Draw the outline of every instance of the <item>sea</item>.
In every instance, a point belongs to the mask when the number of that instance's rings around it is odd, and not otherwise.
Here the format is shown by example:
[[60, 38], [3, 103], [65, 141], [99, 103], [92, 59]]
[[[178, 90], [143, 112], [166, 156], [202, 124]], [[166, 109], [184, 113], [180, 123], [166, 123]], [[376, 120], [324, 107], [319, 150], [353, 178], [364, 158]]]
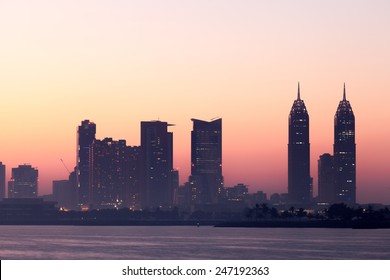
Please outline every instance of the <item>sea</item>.
[[166, 260], [221, 260], [225, 259], [236, 260], [390, 260], [390, 229], [290, 228], [218, 228], [210, 226], [61, 226], [2, 226], [0, 228], [0, 259], [22, 260], [50, 260], [54, 259], [67, 260]]

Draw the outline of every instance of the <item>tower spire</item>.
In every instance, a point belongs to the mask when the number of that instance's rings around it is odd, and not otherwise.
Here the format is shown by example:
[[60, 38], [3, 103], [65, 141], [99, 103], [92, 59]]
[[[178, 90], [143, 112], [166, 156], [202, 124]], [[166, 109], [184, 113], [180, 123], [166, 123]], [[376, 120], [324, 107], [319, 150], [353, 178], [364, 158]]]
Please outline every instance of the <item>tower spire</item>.
[[344, 81], [344, 84], [343, 97], [344, 102], [346, 99], [346, 92], [345, 83]]
[[298, 81], [298, 87], [297, 100], [301, 100], [300, 97], [300, 84]]

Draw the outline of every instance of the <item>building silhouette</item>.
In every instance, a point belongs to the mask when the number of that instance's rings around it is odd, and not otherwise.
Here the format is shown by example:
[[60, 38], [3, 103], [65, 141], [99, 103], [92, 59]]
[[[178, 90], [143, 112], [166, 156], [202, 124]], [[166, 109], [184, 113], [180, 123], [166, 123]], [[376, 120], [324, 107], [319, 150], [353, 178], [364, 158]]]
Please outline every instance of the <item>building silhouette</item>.
[[222, 156], [222, 119], [220, 118], [209, 122], [192, 118], [193, 125], [193, 129], [191, 132], [191, 175], [189, 180], [191, 191], [191, 202], [197, 204], [202, 204], [217, 203], [222, 199], [223, 195]]
[[173, 186], [172, 182], [173, 162], [173, 133], [168, 131], [168, 126], [172, 126], [166, 122], [156, 121], [141, 121], [141, 128], [141, 199], [143, 208], [150, 207], [168, 207], [173, 205]]
[[350, 103], [346, 98], [346, 92], [345, 85], [344, 83], [343, 97], [338, 106], [334, 119], [334, 153], [335, 183], [335, 201], [350, 204], [356, 204], [356, 155], [355, 132], [355, 118]]
[[141, 178], [141, 146], [126, 146], [126, 172], [127, 180], [126, 178], [127, 183], [126, 188], [124, 194], [125, 194], [124, 203], [129, 209], [136, 210], [142, 209], [141, 200], [141, 190], [140, 186]]
[[334, 161], [333, 156], [328, 153], [324, 153], [326, 154], [321, 155], [318, 161], [318, 202], [327, 203], [335, 203], [335, 195], [334, 172]]
[[8, 198], [38, 198], [38, 170], [30, 165], [23, 164], [25, 165], [20, 165], [16, 168], [12, 168], [12, 175], [11, 179], [8, 183]]
[[72, 186], [70, 180], [55, 180], [52, 182], [53, 200], [57, 202], [57, 206], [61, 208], [70, 209], [74, 209], [75, 207], [74, 199], [75, 195], [75, 190]]
[[309, 115], [303, 100], [300, 97], [300, 87], [298, 82], [298, 91], [297, 98], [294, 102], [289, 115], [289, 131], [288, 154], [288, 190], [289, 202], [293, 204], [308, 204], [311, 200], [311, 188], [310, 165], [310, 154], [309, 131]]
[[0, 163], [0, 200], [3, 200], [5, 198], [6, 192], [6, 173], [5, 165], [1, 162]]
[[225, 188], [225, 193], [227, 201], [240, 201], [242, 202], [246, 200], [248, 196], [249, 193], [248, 186], [244, 184], [240, 183], [232, 187], [229, 187]]
[[124, 140], [115, 141], [111, 138], [106, 138], [102, 140], [94, 140], [91, 146], [90, 174], [91, 182], [91, 198], [92, 208], [102, 209], [105, 208], [120, 208], [125, 206], [125, 192], [128, 182], [127, 177], [126, 162], [127, 156], [126, 151], [126, 141]]
[[91, 201], [90, 194], [90, 149], [92, 144], [95, 139], [96, 129], [96, 125], [88, 120], [84, 120], [78, 128], [77, 147], [77, 164], [76, 168], [77, 170], [76, 174], [78, 191], [77, 190], [78, 198], [78, 203], [80, 207], [87, 210]]
[[0, 202], [0, 220], [3, 225], [8, 223], [13, 224], [31, 224], [35, 223], [40, 224], [51, 224], [55, 221], [58, 216], [58, 208], [55, 207], [55, 202], [51, 201], [46, 201], [41, 198], [7, 198]]
[[72, 205], [71, 209], [76, 210], [78, 210], [79, 209], [78, 204], [78, 194], [77, 173], [77, 167], [75, 167], [73, 171], [69, 173], [68, 179], [70, 188], [71, 188], [70, 193], [71, 191], [71, 205]]

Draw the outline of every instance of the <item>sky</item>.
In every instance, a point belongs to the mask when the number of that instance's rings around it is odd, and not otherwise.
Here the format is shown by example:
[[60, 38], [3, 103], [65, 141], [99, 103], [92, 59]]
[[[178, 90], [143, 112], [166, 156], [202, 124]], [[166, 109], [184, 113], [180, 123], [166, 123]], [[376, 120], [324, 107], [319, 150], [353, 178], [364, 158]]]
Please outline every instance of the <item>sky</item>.
[[39, 169], [39, 194], [51, 193], [52, 180], [66, 179], [68, 174], [60, 159], [71, 169], [75, 166], [77, 126], [86, 118], [97, 124], [97, 138], [127, 139], [128, 145], [140, 145], [140, 121], [158, 120], [176, 124], [170, 129], [174, 134], [174, 165], [180, 171], [180, 183], [187, 181], [190, 171], [190, 144], [191, 118], [207, 120], [220, 116], [223, 120], [223, 171], [226, 187], [245, 182], [252, 192], [262, 190], [269, 194], [287, 192], [287, 161], [288, 115], [297, 93], [298, 81], [310, 118], [311, 170], [317, 194], [317, 160], [322, 153], [333, 153], [333, 127], [334, 115], [342, 95], [344, 82], [356, 119], [357, 167], [357, 201], [361, 203], [379, 202], [390, 203], [390, 174], [389, 170], [390, 146], [389, 106], [390, 102], [390, 1], [382, 0], [301, 1], [203, 0], [127, 1], [123, 0], [11, 1], [0, 0], [0, 159], [7, 167], [7, 182], [12, 174], [10, 169], [26, 162]]

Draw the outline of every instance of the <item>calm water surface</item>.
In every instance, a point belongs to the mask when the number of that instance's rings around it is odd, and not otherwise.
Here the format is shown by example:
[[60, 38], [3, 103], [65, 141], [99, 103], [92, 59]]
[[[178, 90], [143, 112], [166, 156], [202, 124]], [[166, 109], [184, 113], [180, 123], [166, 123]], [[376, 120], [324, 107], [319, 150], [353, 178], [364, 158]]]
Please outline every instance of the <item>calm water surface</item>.
[[100, 259], [113, 260], [136, 259], [280, 259], [284, 260], [295, 259], [307, 260], [314, 259], [390, 259], [390, 229], [366, 230], [338, 229], [302, 229], [280, 228], [225, 228], [182, 226], [82, 226], [0, 226], [0, 259]]

